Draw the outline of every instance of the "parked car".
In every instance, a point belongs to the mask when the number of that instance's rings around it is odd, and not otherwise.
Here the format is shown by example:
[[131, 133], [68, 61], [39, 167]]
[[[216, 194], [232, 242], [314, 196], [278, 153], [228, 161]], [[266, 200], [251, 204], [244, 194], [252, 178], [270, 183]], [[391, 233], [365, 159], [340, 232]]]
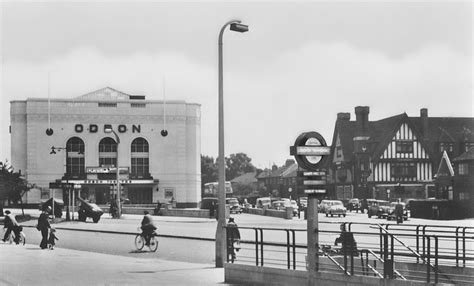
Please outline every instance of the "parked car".
[[349, 200], [347, 207], [348, 210], [351, 211], [355, 210], [357, 213], [361, 208], [361, 203], [358, 198], [354, 198]]
[[286, 207], [290, 207], [291, 206], [290, 202], [281, 200], [277, 200], [272, 202], [271, 208], [277, 210], [286, 210]]
[[327, 208], [328, 208], [331, 201], [329, 200], [322, 200], [320, 204], [318, 206], [318, 212], [323, 213], [325, 213]]
[[383, 218], [387, 216], [389, 207], [390, 207], [390, 203], [388, 201], [382, 200], [373, 200], [375, 201], [370, 201], [370, 205], [368, 207], [368, 217], [371, 218], [371, 216], [376, 216], [379, 218]]
[[233, 213], [237, 214], [242, 213], [242, 209], [237, 198], [226, 198], [226, 204], [228, 204], [230, 208], [230, 212], [231, 214]]
[[368, 206], [371, 205], [372, 202], [376, 201], [376, 199], [363, 199], [359, 202], [361, 202], [361, 206], [360, 206], [362, 214], [363, 213], [365, 213], [367, 211], [368, 214]]
[[[387, 216], [387, 220], [391, 220], [392, 219], [396, 220], [395, 208], [398, 203], [396, 202], [391, 202], [389, 208]], [[401, 202], [400, 204], [404, 205], [403, 206], [403, 219], [405, 222], [408, 218], [408, 210], [405, 203]]]
[[332, 218], [334, 215], [338, 215], [340, 218], [341, 214], [344, 218], [346, 215], [346, 209], [344, 206], [342, 201], [337, 200], [333, 200], [331, 201], [330, 201], [328, 206], [325, 211], [326, 216], [330, 215]]
[[60, 199], [54, 198], [54, 208], [53, 207], [53, 198], [51, 198], [49, 199], [41, 202], [39, 208], [41, 210], [46, 211], [48, 207], [51, 207], [53, 211], [53, 208], [54, 210], [54, 216], [58, 218], [60, 218], [62, 217], [62, 213], [64, 206], [64, 201]]
[[93, 222], [96, 223], [100, 220], [101, 215], [104, 213], [102, 209], [95, 204], [93, 203], [88, 202], [82, 198], [78, 198], [81, 202], [81, 204], [78, 211], [78, 215], [79, 221], [81, 221], [85, 222], [88, 217], [92, 218]]

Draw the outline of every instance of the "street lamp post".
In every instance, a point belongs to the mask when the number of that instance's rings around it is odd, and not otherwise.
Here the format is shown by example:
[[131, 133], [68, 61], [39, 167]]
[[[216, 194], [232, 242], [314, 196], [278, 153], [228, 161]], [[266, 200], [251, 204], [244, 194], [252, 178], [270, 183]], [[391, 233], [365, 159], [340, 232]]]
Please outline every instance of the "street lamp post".
[[223, 34], [226, 28], [230, 25], [230, 30], [242, 33], [248, 31], [248, 26], [241, 24], [241, 20], [232, 20], [223, 25], [220, 31], [218, 41], [218, 75], [219, 95], [218, 99], [219, 103], [218, 115], [219, 137], [218, 136], [219, 143], [218, 168], [219, 168], [218, 177], [218, 222], [216, 232], [216, 267], [223, 267], [226, 255], [226, 233], [225, 228], [226, 224], [225, 217], [225, 202], [226, 198], [225, 187], [225, 165], [224, 142], [224, 113], [223, 90]]
[[[57, 151], [65, 150], [65, 154], [66, 158], [65, 163], [65, 172], [67, 186], [69, 182], [68, 181], [69, 177], [67, 167], [68, 155], [68, 151], [67, 147], [58, 147], [52, 146], [51, 149], [50, 154], [56, 154], [56, 150]], [[68, 190], [68, 194], [67, 199], [68, 197], [68, 202], [66, 206], [66, 221], [70, 221], [70, 210], [69, 206], [70, 202], [69, 197], [69, 188]], [[55, 205], [54, 198], [54, 190], [53, 192], [52, 203], [53, 219], [54, 217], [54, 203]]]
[[113, 130], [111, 125], [107, 124], [104, 127], [104, 132], [107, 133], [113, 133], [116, 139], [117, 145], [116, 169], [116, 177], [117, 197], [116, 199], [117, 201], [118, 212], [117, 217], [120, 218], [121, 216], [121, 196], [120, 185], [119, 174], [120, 176], [119, 167], [119, 149], [120, 139], [117, 133]]

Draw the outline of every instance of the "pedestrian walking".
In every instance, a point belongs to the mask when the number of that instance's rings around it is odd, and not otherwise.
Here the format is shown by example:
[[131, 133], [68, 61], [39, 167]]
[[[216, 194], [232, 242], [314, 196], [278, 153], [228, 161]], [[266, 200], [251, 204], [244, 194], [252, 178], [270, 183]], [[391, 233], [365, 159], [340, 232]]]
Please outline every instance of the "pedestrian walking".
[[235, 251], [239, 251], [240, 249], [240, 232], [237, 225], [234, 220], [235, 219], [231, 217], [228, 221], [227, 228], [227, 251], [228, 259], [233, 262], [236, 258], [236, 254]]
[[38, 222], [36, 228], [41, 232], [42, 238], [40, 245], [41, 250], [42, 249], [46, 249], [48, 244], [48, 238], [49, 230], [51, 227], [49, 221], [49, 215], [51, 211], [51, 207], [49, 205], [40, 215], [38, 219]]
[[210, 218], [214, 218], [215, 208], [215, 202], [213, 201], [212, 200], [209, 208], [209, 216]]
[[160, 214], [160, 210], [162, 205], [159, 200], [157, 200], [157, 204], [154, 210], [154, 215], [158, 215]]
[[397, 224], [403, 223], [403, 217], [404, 207], [400, 200], [400, 198], [395, 206], [395, 210], [394, 211], [396, 216]]

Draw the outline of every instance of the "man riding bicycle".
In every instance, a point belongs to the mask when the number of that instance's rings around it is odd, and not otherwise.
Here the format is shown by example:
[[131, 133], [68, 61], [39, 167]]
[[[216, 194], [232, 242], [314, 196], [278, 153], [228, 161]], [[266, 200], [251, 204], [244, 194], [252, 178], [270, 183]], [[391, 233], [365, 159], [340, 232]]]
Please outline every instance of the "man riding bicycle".
[[146, 245], [149, 246], [151, 237], [156, 229], [157, 229], [154, 224], [152, 216], [150, 215], [148, 211], [144, 211], [144, 216], [141, 223], [142, 234], [145, 239]]
[[15, 235], [14, 242], [19, 245], [20, 233], [20, 228], [18, 223], [15, 218], [15, 216], [11, 214], [12, 213], [8, 210], [4, 212], [6, 215], [4, 221], [4, 228], [6, 228], [7, 229], [5, 233], [4, 238], [1, 240], [4, 242], [7, 240], [11, 232], [13, 231]]

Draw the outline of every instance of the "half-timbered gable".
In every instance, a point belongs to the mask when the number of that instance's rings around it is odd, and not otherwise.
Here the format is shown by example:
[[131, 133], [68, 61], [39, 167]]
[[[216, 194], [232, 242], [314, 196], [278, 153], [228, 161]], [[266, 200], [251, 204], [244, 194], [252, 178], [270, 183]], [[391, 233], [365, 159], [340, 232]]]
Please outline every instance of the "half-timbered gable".
[[432, 171], [433, 170], [429, 155], [422, 141], [418, 139], [419, 137], [406, 116], [405, 117], [381, 154], [380, 158], [374, 158], [374, 163], [373, 167], [374, 173], [374, 182], [383, 183], [424, 182], [431, 181], [433, 176]]

